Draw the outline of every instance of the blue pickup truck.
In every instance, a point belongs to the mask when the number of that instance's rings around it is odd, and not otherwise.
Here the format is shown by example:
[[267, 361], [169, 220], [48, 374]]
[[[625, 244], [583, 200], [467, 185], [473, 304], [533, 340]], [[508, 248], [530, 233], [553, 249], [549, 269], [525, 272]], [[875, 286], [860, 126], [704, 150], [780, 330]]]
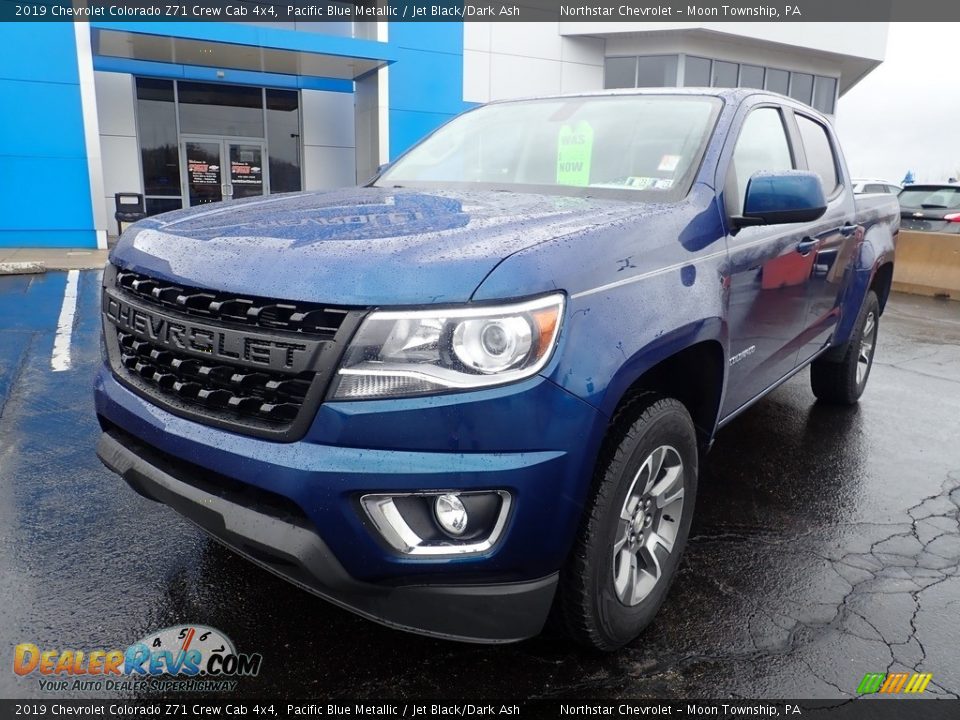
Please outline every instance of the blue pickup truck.
[[899, 214], [895, 197], [856, 198], [830, 122], [805, 105], [763, 91], [657, 89], [491, 103], [462, 114], [427, 137], [362, 187], [204, 205], [146, 219], [124, 232], [103, 275], [102, 304], [105, 362], [94, 382], [101, 460], [139, 493], [173, 508], [236, 552], [328, 601], [390, 626], [450, 639], [508, 643], [538, 634], [550, 616], [579, 644], [611, 651], [638, 637], [665, 599], [692, 525], [699, 466], [718, 429], [794, 374], [809, 366], [813, 393], [823, 403], [857, 403], [869, 377], [881, 314], [890, 291]]

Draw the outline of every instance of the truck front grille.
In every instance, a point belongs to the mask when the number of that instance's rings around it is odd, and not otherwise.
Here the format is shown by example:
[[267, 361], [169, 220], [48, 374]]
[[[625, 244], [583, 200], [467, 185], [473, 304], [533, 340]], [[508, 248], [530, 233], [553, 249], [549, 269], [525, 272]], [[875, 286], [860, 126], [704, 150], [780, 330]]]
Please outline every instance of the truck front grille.
[[210, 409], [252, 416], [268, 422], [289, 422], [294, 420], [301, 409], [315, 374], [307, 372], [291, 376], [280, 373], [267, 373], [224, 363], [213, 363], [140, 340], [131, 334], [117, 331], [121, 366], [147, 383], [153, 391]]
[[179, 285], [109, 266], [104, 274], [103, 300], [104, 336], [111, 367], [118, 380], [145, 399], [185, 418], [247, 434], [287, 441], [302, 437], [314, 416], [339, 361], [340, 351], [364, 313], [312, 304], [239, 296]]
[[283, 331], [333, 337], [342, 325], [348, 311], [344, 309], [327, 307], [320, 304], [283, 301], [247, 296], [241, 296], [180, 285], [154, 278], [128, 270], [118, 270], [116, 280], [116, 286], [149, 303], [182, 313], [210, 320]]

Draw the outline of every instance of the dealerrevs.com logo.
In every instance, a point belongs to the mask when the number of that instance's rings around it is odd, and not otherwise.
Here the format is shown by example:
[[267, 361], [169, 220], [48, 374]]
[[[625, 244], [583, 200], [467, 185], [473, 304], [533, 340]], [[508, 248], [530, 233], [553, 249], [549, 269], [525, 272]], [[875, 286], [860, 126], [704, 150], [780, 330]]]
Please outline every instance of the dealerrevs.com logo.
[[13, 672], [20, 677], [36, 676], [41, 690], [53, 692], [68, 691], [132, 691], [136, 690], [231, 691], [237, 686], [237, 678], [256, 676], [261, 669], [262, 657], [259, 653], [247, 654], [237, 652], [232, 641], [220, 631], [203, 625], [186, 625], [166, 628], [148, 635], [124, 649], [96, 649], [88, 650], [43, 648], [33, 643], [20, 643], [14, 650]]

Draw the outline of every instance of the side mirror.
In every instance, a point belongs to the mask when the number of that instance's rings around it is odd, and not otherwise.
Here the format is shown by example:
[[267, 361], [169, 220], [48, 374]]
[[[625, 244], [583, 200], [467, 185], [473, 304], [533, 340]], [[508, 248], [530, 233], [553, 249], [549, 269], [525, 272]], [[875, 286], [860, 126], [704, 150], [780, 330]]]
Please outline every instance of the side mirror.
[[825, 213], [827, 205], [820, 178], [817, 174], [805, 171], [786, 171], [775, 173], [759, 172], [752, 175], [747, 185], [742, 216], [732, 218], [735, 228], [758, 225], [810, 222], [818, 219]]

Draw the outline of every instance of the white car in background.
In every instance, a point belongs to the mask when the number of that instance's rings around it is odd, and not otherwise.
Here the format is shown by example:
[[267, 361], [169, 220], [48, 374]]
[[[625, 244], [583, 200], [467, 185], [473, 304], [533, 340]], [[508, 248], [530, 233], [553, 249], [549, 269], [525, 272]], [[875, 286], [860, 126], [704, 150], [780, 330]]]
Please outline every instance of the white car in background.
[[888, 180], [878, 179], [853, 179], [853, 192], [858, 195], [879, 193], [884, 194], [897, 194], [903, 189], [900, 184]]

